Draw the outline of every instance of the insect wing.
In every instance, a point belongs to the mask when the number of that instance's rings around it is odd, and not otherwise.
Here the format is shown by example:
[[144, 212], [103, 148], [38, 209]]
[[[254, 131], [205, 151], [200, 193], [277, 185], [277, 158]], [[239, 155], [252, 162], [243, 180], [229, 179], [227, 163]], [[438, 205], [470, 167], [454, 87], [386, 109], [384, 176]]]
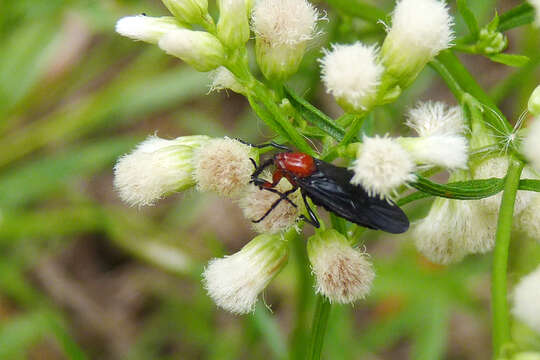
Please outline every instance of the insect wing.
[[369, 196], [362, 187], [349, 183], [354, 173], [346, 168], [335, 166], [329, 163], [316, 160], [317, 170], [309, 177], [297, 179], [297, 182], [305, 193], [309, 196], [316, 205], [322, 206], [327, 210], [333, 212], [339, 216], [357, 224], [373, 229], [381, 230], [392, 233], [402, 233], [408, 230], [409, 221], [406, 215], [397, 205], [378, 198]]

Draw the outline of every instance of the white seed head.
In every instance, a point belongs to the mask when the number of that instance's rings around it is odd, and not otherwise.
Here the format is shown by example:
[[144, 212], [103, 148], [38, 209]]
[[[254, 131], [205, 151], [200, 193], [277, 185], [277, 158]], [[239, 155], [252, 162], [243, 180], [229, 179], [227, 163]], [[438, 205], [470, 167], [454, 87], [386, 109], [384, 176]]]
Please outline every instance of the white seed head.
[[[260, 233], [268, 233], [272, 234], [285, 231], [295, 225], [296, 221], [300, 214], [301, 200], [300, 192], [297, 191], [287, 197], [299, 207], [294, 208], [288, 201], [283, 200], [261, 221], [256, 223], [252, 223], [254, 230]], [[259, 189], [257, 186], [249, 185], [239, 201], [239, 205], [242, 209], [244, 216], [248, 219], [252, 221], [260, 219], [272, 206], [279, 198], [279, 195], [264, 189]], [[276, 187], [277, 191], [284, 192], [291, 189], [291, 185], [286, 179], [282, 179]]]
[[205, 18], [208, 14], [208, 0], [162, 0], [162, 2], [173, 15], [181, 21], [185, 23], [192, 24], [199, 24], [203, 22]]
[[280, 236], [273, 236], [265, 234], [256, 237], [238, 252], [232, 255], [210, 261], [203, 274], [203, 283], [209, 295], [219, 307], [236, 314], [242, 314], [253, 312], [258, 295], [262, 292], [275, 275], [277, 275], [286, 264], [288, 255], [288, 246], [286, 241], [282, 240]]
[[522, 151], [525, 156], [536, 170], [540, 171], [540, 117], [536, 118], [528, 128], [528, 133], [523, 142], [522, 147]]
[[260, 0], [256, 2], [252, 15], [252, 23], [253, 29], [257, 37], [261, 38], [272, 46], [287, 45], [289, 46], [307, 42], [316, 36], [316, 28], [317, 22], [320, 18], [319, 14], [312, 4], [305, 0]]
[[540, 298], [540, 267], [539, 267], [531, 273], [523, 277], [516, 286], [514, 290], [513, 303], [513, 314], [521, 321], [538, 332], [540, 332], [540, 301], [538, 301]]
[[186, 189], [194, 185], [192, 172], [193, 168], [192, 161], [194, 149], [206, 143], [210, 138], [206, 136], [186, 136], [171, 140], [162, 139], [156, 136], [151, 136], [139, 145], [134, 151], [121, 157], [116, 164], [114, 170], [114, 185], [122, 199], [130, 205], [135, 206], [152, 205], [163, 196], [173, 192]]
[[159, 39], [169, 32], [181, 29], [179, 24], [174, 17], [152, 17], [141, 15], [133, 16], [124, 17], [118, 20], [115, 28], [116, 32], [123, 36], [130, 38], [134, 40], [138, 40], [154, 44], [158, 43]]
[[350, 111], [357, 111], [366, 109], [373, 103], [384, 67], [378, 63], [378, 49], [374, 46], [368, 46], [356, 41], [353, 45], [333, 45], [331, 51], [325, 51], [325, 55], [320, 61], [322, 69], [322, 79], [327, 89], [327, 92], [333, 95], [341, 106]]
[[518, 229], [522, 231], [530, 237], [540, 242], [540, 195], [534, 194], [532, 199], [522, 212], [518, 213], [518, 218], [517, 225]]
[[351, 183], [363, 186], [370, 195], [378, 195], [383, 198], [392, 196], [398, 187], [416, 179], [413, 173], [415, 169], [415, 164], [410, 154], [394, 139], [387, 137], [377, 137], [364, 137], [363, 142], [358, 149], [357, 158], [354, 162], [351, 168], [354, 172]]
[[416, 163], [435, 166], [439, 166], [453, 170], [458, 169], [466, 169], [468, 158], [468, 143], [464, 136], [456, 135], [434, 135], [423, 137], [403, 137], [397, 139], [402, 146], [411, 154]]
[[397, 4], [392, 15], [392, 25], [383, 44], [382, 50], [383, 60], [388, 72], [398, 79], [400, 84], [404, 87], [409, 85], [426, 64], [442, 50], [449, 48], [454, 37], [452, 27], [453, 21], [445, 2], [436, 0], [400, 0]]
[[193, 162], [194, 167], [193, 178], [196, 182], [197, 186], [197, 190], [205, 192], [214, 192], [220, 195], [233, 198], [237, 197], [242, 193], [249, 182], [253, 168], [250, 158], [251, 152], [250, 147], [230, 138], [219, 138], [210, 140], [204, 145], [194, 151]]
[[347, 304], [364, 298], [369, 294], [373, 280], [375, 275], [367, 254], [351, 247], [351, 246], [345, 237], [335, 230], [331, 229], [315, 235], [309, 238], [307, 248], [309, 257], [316, 280], [316, 292], [323, 295], [328, 298], [331, 303]]
[[[473, 175], [474, 179], [505, 178], [508, 168], [509, 161], [507, 157], [492, 157], [478, 164], [473, 170]], [[524, 210], [534, 196], [534, 192], [524, 191], [518, 191], [515, 202], [514, 209], [514, 214], [518, 215], [522, 211]], [[490, 197], [481, 199], [480, 202], [487, 212], [498, 214], [499, 209], [502, 198], [502, 192]], [[535, 178], [536, 176], [529, 169], [525, 168], [522, 173], [522, 178]]]
[[180, 29], [166, 34], [159, 40], [158, 44], [160, 48], [170, 55], [177, 57], [181, 59], [199, 71], [204, 72], [215, 69], [221, 65], [225, 60], [226, 54], [222, 44], [216, 37], [206, 32], [200, 31], [195, 31], [184, 29]]
[[229, 89], [237, 93], [243, 94], [247, 92], [244, 87], [240, 84], [236, 78], [227, 68], [222, 66], [211, 72], [212, 85], [211, 83], [210, 91], [216, 91]]
[[406, 125], [417, 132], [417, 134], [422, 137], [436, 135], [453, 135], [462, 134], [465, 130], [465, 125], [463, 115], [460, 107], [456, 106], [452, 107], [448, 107], [445, 103], [428, 101], [419, 103], [408, 111], [407, 116]]

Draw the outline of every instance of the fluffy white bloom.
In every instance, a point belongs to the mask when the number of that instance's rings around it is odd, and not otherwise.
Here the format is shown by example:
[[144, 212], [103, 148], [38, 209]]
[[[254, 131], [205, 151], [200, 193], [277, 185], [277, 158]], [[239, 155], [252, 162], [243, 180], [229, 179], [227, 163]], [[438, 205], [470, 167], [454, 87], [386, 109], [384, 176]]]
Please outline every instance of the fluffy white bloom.
[[240, 84], [236, 78], [227, 68], [221, 66], [215, 70], [211, 74], [212, 83], [209, 91], [217, 91], [227, 89], [229, 89], [237, 93], [244, 94], [246, 89]]
[[465, 129], [464, 119], [462, 113], [461, 108], [457, 106], [449, 107], [444, 102], [435, 102], [430, 101], [419, 103], [408, 111], [407, 116], [406, 125], [417, 132], [418, 135], [422, 137], [437, 135], [453, 135], [462, 134]]
[[296, 72], [299, 66], [306, 48], [307, 42], [317, 35], [316, 26], [319, 16], [317, 11], [307, 0], [259, 0], [255, 5], [252, 16], [252, 26], [256, 36], [256, 54], [257, 62], [263, 74], [270, 79], [285, 79]]
[[171, 17], [152, 17], [141, 15], [133, 16], [124, 17], [118, 20], [115, 28], [116, 32], [123, 36], [128, 37], [134, 40], [138, 40], [154, 44], [158, 43], [159, 39], [169, 32], [181, 29], [181, 28], [175, 18]]
[[163, 3], [173, 15], [181, 21], [185, 23], [202, 24], [205, 20], [206, 16], [208, 16], [208, 0], [162, 0]]
[[345, 237], [334, 229], [330, 229], [309, 238], [307, 248], [309, 257], [316, 280], [316, 292], [327, 297], [330, 302], [335, 302], [343, 304], [351, 303], [357, 300], [365, 298], [369, 292], [375, 275], [371, 264], [368, 259], [368, 255], [356, 249], [353, 249]]
[[528, 133], [523, 141], [522, 148], [523, 153], [527, 159], [531, 162], [532, 166], [537, 170], [540, 171], [540, 118], [536, 118], [528, 128]]
[[244, 189], [249, 182], [253, 170], [253, 166], [250, 160], [250, 147], [230, 138], [220, 138], [210, 140], [202, 146], [195, 150], [193, 156], [193, 162], [194, 166], [193, 177], [197, 184], [198, 191], [207, 191], [214, 192], [220, 195], [230, 197], [237, 197]]
[[220, 41], [214, 36], [206, 32], [200, 31], [194, 31], [185, 29], [182, 29], [166, 33], [158, 42], [159, 47], [168, 54], [179, 58], [189, 64], [197, 70], [203, 72], [212, 70], [220, 66], [224, 61], [226, 57], [225, 51]]
[[442, 50], [449, 48], [454, 37], [452, 28], [453, 20], [444, 1], [432, 0], [399, 0], [392, 14], [392, 23], [382, 47], [383, 62], [389, 73], [396, 78], [402, 87], [409, 85], [425, 65]]
[[210, 138], [206, 136], [186, 136], [171, 140], [162, 139], [156, 136], [150, 136], [132, 152], [120, 158], [114, 168], [114, 185], [122, 199], [130, 205], [151, 205], [166, 194], [186, 189], [194, 185], [192, 173], [193, 169], [192, 161], [194, 149], [206, 143]]
[[[276, 233], [284, 231], [295, 225], [296, 221], [300, 214], [301, 199], [299, 190], [294, 193], [289, 195], [289, 199], [298, 207], [293, 207], [288, 201], [282, 200], [262, 221], [252, 224], [254, 230], [260, 233]], [[241, 208], [245, 217], [252, 221], [259, 220], [272, 206], [279, 198], [279, 195], [264, 189], [260, 189], [254, 185], [249, 185], [239, 201], [239, 205]], [[279, 184], [275, 187], [278, 191], [283, 192], [289, 190], [291, 186], [286, 179], [282, 179]]]
[[358, 149], [357, 158], [354, 162], [352, 168], [354, 175], [350, 183], [362, 185], [370, 195], [376, 194], [382, 197], [390, 197], [398, 187], [416, 179], [413, 173], [415, 169], [415, 164], [410, 154], [394, 139], [387, 137], [377, 137], [364, 137], [363, 142]]
[[373, 103], [384, 67], [378, 63], [378, 49], [374, 46], [368, 46], [357, 42], [351, 45], [333, 45], [331, 51], [325, 51], [325, 55], [320, 61], [322, 69], [322, 79], [327, 89], [327, 92], [333, 95], [341, 106], [350, 111], [359, 111], [367, 108]]
[[513, 314], [521, 321], [540, 333], [540, 301], [538, 301], [540, 298], [540, 267], [531, 273], [523, 277], [516, 286], [514, 290], [514, 295]]
[[540, 194], [534, 194], [532, 199], [522, 212], [520, 212], [518, 216], [517, 227], [526, 234], [530, 237], [540, 241]]
[[463, 169], [467, 168], [468, 154], [468, 143], [464, 136], [456, 135], [434, 135], [423, 137], [402, 137], [397, 139], [400, 144], [411, 154], [416, 163], [423, 164], [440, 166], [450, 169]]
[[288, 254], [288, 245], [281, 237], [264, 234], [256, 237], [238, 252], [232, 255], [210, 261], [203, 274], [204, 285], [209, 295], [219, 307], [236, 314], [245, 314], [253, 311], [258, 296], [277, 273], [286, 265]]
[[[509, 161], [508, 157], [494, 157], [486, 160], [477, 165], [473, 170], [473, 175], [474, 179], [503, 178], [505, 177], [508, 169]], [[515, 202], [514, 209], [514, 214], [518, 215], [529, 204], [535, 193], [527, 191], [518, 191]], [[502, 192], [501, 192], [493, 196], [479, 200], [488, 213], [498, 214], [499, 209], [502, 198]], [[535, 174], [525, 167], [522, 173], [522, 178], [536, 178]]]

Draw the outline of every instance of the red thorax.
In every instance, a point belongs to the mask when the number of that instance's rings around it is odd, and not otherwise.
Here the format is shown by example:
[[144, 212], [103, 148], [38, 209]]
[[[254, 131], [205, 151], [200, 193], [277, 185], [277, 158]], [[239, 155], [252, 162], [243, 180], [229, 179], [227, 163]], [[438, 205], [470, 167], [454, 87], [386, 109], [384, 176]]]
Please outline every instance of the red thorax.
[[272, 182], [265, 185], [266, 187], [275, 187], [284, 176], [293, 186], [295, 184], [294, 178], [300, 178], [310, 176], [316, 169], [314, 160], [311, 156], [304, 153], [294, 152], [289, 152], [285, 153], [279, 153], [275, 155], [274, 162], [276, 169], [273, 174]]

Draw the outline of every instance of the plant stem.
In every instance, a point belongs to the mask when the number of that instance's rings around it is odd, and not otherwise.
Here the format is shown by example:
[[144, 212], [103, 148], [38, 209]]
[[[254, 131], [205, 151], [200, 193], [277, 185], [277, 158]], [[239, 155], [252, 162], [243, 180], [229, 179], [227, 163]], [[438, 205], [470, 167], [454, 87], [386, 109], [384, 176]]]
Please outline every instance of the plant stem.
[[322, 296], [318, 294], [317, 301], [312, 326], [312, 337], [311, 339], [308, 357], [309, 360], [319, 360], [321, 356], [328, 320], [331, 308], [331, 304]]
[[514, 206], [522, 170], [524, 165], [522, 162], [512, 159], [506, 176], [505, 185], [500, 208], [497, 227], [496, 240], [493, 258], [492, 281], [492, 315], [493, 323], [492, 327], [493, 347], [493, 358], [496, 359], [500, 356], [504, 346], [510, 339], [509, 318], [509, 314], [507, 298], [507, 275], [508, 257], [512, 226]]

